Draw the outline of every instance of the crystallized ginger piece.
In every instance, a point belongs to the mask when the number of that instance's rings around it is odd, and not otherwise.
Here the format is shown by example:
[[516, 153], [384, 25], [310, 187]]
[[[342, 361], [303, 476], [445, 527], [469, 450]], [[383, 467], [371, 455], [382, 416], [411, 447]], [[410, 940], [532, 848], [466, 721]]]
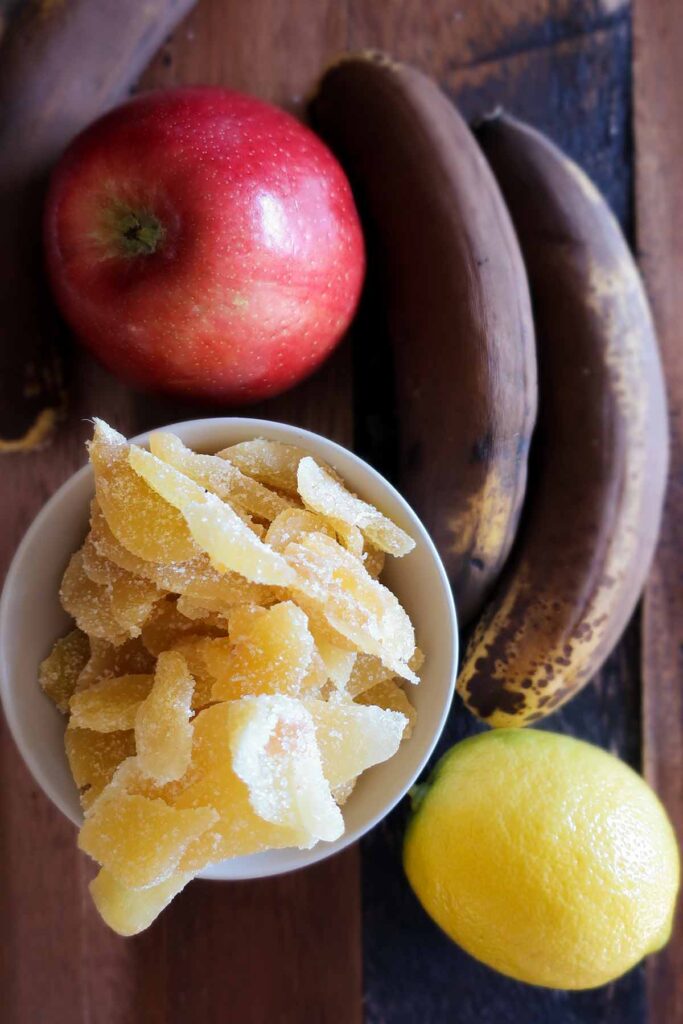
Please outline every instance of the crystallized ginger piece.
[[409, 667], [416, 673], [420, 672], [425, 660], [425, 655], [419, 647], [415, 647], [413, 654], [409, 660]]
[[39, 682], [44, 692], [62, 713], [68, 713], [69, 701], [75, 691], [79, 676], [88, 661], [90, 654], [90, 647], [87, 635], [76, 628], [55, 643], [48, 657], [42, 661], [39, 670]]
[[327, 677], [333, 684], [336, 690], [342, 692], [346, 691], [358, 655], [353, 651], [347, 651], [330, 642], [323, 636], [316, 636], [313, 630], [317, 649], [325, 666]]
[[200, 709], [211, 703], [213, 687], [221, 676], [232, 650], [232, 641], [225, 637], [190, 637], [174, 645], [173, 649], [183, 656], [195, 683], [191, 704], [194, 709]]
[[354, 698], [377, 685], [393, 678], [394, 674], [391, 668], [386, 667], [378, 657], [369, 654], [359, 653], [354, 664], [347, 687], [348, 694]]
[[93, 538], [90, 534], [81, 550], [73, 556], [62, 583], [62, 601], [69, 612], [86, 627], [90, 635], [107, 639], [115, 643], [121, 642], [120, 636], [134, 637], [140, 635], [140, 628], [157, 602], [163, 597], [162, 591], [151, 581], [137, 576], [104, 557], [97, 550]]
[[135, 740], [138, 766], [143, 772], [162, 785], [181, 778], [189, 768], [192, 745], [192, 726], [190, 721], [193, 691], [195, 684], [184, 658], [177, 652], [170, 651], [159, 654], [152, 688], [145, 700], [138, 707], [135, 718]]
[[[106, 790], [105, 797], [109, 797], [112, 793], [121, 792], [130, 795], [143, 796], [149, 799], [160, 799], [172, 807], [181, 793], [194, 780], [189, 771], [179, 780], [175, 780], [165, 783], [158, 782], [141, 769], [138, 756], [129, 756], [118, 765], [110, 781], [111, 787]], [[96, 802], [94, 800], [86, 810], [86, 817], [91, 814]]]
[[403, 714], [373, 706], [366, 707], [353, 703], [332, 703], [315, 700], [305, 700], [305, 704], [313, 719], [325, 777], [333, 790], [355, 778], [372, 765], [388, 760], [395, 754], [399, 746], [407, 720]]
[[[221, 860], [276, 849], [310, 845], [309, 837], [298, 830], [264, 820], [254, 811], [247, 786], [235, 773], [228, 762], [217, 762], [212, 769], [182, 791], [174, 804], [179, 808], [210, 806], [218, 813], [218, 820], [187, 849], [180, 861], [181, 870], [195, 872]], [[202, 714], [229, 706], [222, 704], [206, 709]]]
[[124, 548], [141, 558], [153, 562], [178, 562], [192, 558], [197, 552], [186, 523], [178, 510], [161, 496], [138, 475], [129, 464], [130, 447], [123, 436], [96, 418], [94, 436], [89, 445], [90, 459], [94, 469], [97, 501], [112, 532]]
[[414, 631], [409, 618], [392, 592], [368, 575], [360, 561], [327, 536], [320, 534], [310, 534], [297, 543], [290, 544], [284, 553], [296, 572], [295, 599], [301, 604], [300, 593], [306, 599], [305, 610], [309, 612], [309, 604], [313, 605], [334, 631], [352, 643], [360, 651], [377, 656], [394, 673], [413, 682], [419, 681], [407, 663], [415, 650]]
[[382, 709], [395, 711], [404, 715], [407, 720], [402, 739], [408, 739], [412, 734], [414, 726], [417, 720], [417, 712], [405, 691], [395, 679], [388, 679], [365, 690], [356, 698], [357, 704], [368, 705], [374, 705]]
[[280, 513], [291, 506], [291, 501], [244, 474], [230, 462], [214, 455], [197, 454], [186, 447], [178, 437], [170, 433], [156, 432], [150, 436], [150, 449], [153, 454], [223, 500], [240, 507], [245, 511], [267, 521], [271, 521]]
[[309, 696], [317, 696], [321, 694], [324, 689], [328, 684], [328, 671], [324, 661], [315, 647], [314, 647], [308, 669], [301, 683], [300, 691], [302, 695]]
[[259, 816], [272, 823], [299, 830], [309, 839], [301, 845], [312, 845], [319, 839], [331, 841], [343, 834], [344, 824], [324, 775], [320, 751], [316, 740], [317, 730], [310, 712], [301, 701], [281, 695], [246, 697], [228, 704], [231, 721], [230, 746], [234, 771], [248, 787], [252, 806]]
[[[116, 537], [109, 526], [97, 500], [93, 498], [90, 508], [90, 531], [86, 539], [86, 545], [100, 558], [136, 575], [147, 578], [146, 570], [154, 568], [157, 563], [149, 562], [130, 552]], [[96, 570], [96, 564], [91, 556], [86, 562], [88, 574], [93, 578]]]
[[262, 616], [255, 616], [250, 629], [244, 632], [223, 665], [210, 666], [210, 672], [221, 673], [212, 691], [212, 700], [233, 700], [249, 695], [282, 693], [294, 696], [301, 692], [314, 652], [314, 645], [305, 613], [292, 602], [283, 602], [273, 606]]
[[358, 527], [370, 543], [381, 550], [399, 557], [408, 553], [416, 546], [411, 537], [375, 508], [354, 495], [317, 464], [311, 457], [307, 456], [300, 461], [297, 472], [297, 487], [306, 507], [322, 515], [351, 527]]
[[289, 508], [277, 516], [270, 525], [265, 537], [266, 543], [282, 553], [290, 542], [296, 542], [309, 533], [323, 533], [334, 539], [338, 537], [341, 543], [356, 556], [362, 557], [364, 544], [361, 532], [355, 527], [351, 527], [341, 521], [322, 516], [305, 508]]
[[134, 471], [151, 489], [182, 514], [186, 506], [193, 503], [201, 503], [207, 500], [207, 491], [185, 474], [164, 462], [152, 453], [136, 445], [130, 445], [128, 449], [128, 462]]
[[354, 653], [358, 650], [357, 645], [332, 627], [326, 616], [320, 592], [313, 593], [310, 598], [308, 594], [309, 584], [299, 579], [297, 588], [289, 588], [295, 602], [307, 615], [310, 630], [316, 642], [325, 641], [341, 650]]
[[175, 804], [180, 808], [210, 806], [218, 811], [219, 820], [188, 849], [181, 862], [181, 869], [196, 872], [209, 864], [228, 857], [242, 856], [270, 849], [312, 845], [311, 835], [297, 822], [292, 826], [266, 820], [258, 814], [252, 801], [249, 786], [236, 773], [232, 764], [232, 745], [240, 722], [233, 703], [220, 703], [200, 711], [194, 721], [194, 738], [191, 767], [188, 776], [193, 780], [177, 797]]
[[142, 628], [142, 640], [146, 648], [154, 655], [178, 646], [186, 640], [207, 636], [219, 636], [227, 634], [227, 630], [213, 618], [199, 619], [191, 619], [180, 613], [174, 600], [166, 599], [156, 606], [153, 613]]
[[207, 553], [213, 566], [221, 572], [230, 571], [239, 573], [252, 582], [276, 586], [288, 586], [294, 582], [294, 574], [282, 556], [264, 543], [249, 530], [228, 505], [214, 499], [210, 506], [197, 504], [190, 505], [185, 510], [185, 515], [191, 531], [199, 547]]
[[164, 881], [145, 889], [130, 889], [121, 884], [112, 874], [102, 867], [97, 876], [89, 883], [89, 889], [96, 908], [106, 924], [119, 935], [126, 937], [138, 934], [149, 926], [161, 912], [195, 875], [191, 872], [177, 873], [170, 876]]
[[362, 558], [364, 547], [364, 540], [361, 531], [354, 525], [350, 525], [339, 519], [332, 517], [328, 517], [328, 521], [333, 527], [340, 543], [352, 554], [359, 558]]
[[106, 589], [109, 596], [112, 615], [124, 631], [131, 637], [139, 635], [141, 626], [163, 594], [150, 580], [138, 576], [122, 568], [99, 554], [92, 539], [88, 537], [81, 551], [83, 567], [86, 574], [92, 581]]
[[[217, 457], [228, 461], [240, 469], [243, 473], [283, 492], [288, 495], [298, 497], [297, 480], [297, 471], [300, 460], [309, 454], [303, 449], [296, 446], [263, 439], [255, 439], [233, 445], [217, 453]], [[338, 478], [333, 469], [321, 460], [316, 460], [331, 476]]]
[[166, 588], [185, 597], [196, 604], [219, 615], [228, 615], [235, 605], [250, 603], [272, 604], [276, 599], [275, 588], [248, 580], [236, 572], [227, 572], [213, 568], [207, 556], [203, 556], [201, 568], [197, 567], [197, 571], [189, 569], [184, 579], [171, 580], [165, 577], [173, 585]]
[[306, 509], [288, 508], [277, 516], [270, 525], [266, 534], [265, 541], [274, 549], [282, 553], [289, 543], [298, 541], [307, 534], [318, 532], [324, 533], [333, 538], [335, 534], [333, 527], [322, 517]]
[[385, 553], [377, 548], [365, 543], [362, 559], [365, 569], [372, 578], [378, 579], [383, 571], [385, 563]]
[[135, 889], [142, 889], [159, 884], [175, 873], [183, 855], [192, 842], [214, 825], [218, 818], [216, 811], [209, 807], [181, 809], [169, 805], [162, 800], [127, 794], [113, 781], [105, 789], [93, 805], [79, 833], [78, 845], [125, 887]]
[[[109, 586], [115, 581], [128, 576], [135, 578], [136, 573], [123, 568], [98, 551], [92, 531], [88, 535], [81, 549], [82, 562], [85, 573], [92, 581], [102, 586]], [[143, 560], [134, 558], [140, 565], [144, 564]]]
[[148, 675], [128, 675], [120, 677], [103, 680], [75, 693], [70, 700], [71, 717], [69, 723], [69, 728], [82, 728], [104, 733], [133, 729], [138, 707], [149, 694], [155, 677]]
[[112, 534], [97, 505], [93, 503], [91, 514], [91, 531], [89, 537], [98, 555], [136, 575], [141, 576], [157, 586], [161, 590], [180, 595], [210, 611], [220, 613], [237, 604], [251, 602], [272, 603], [272, 588], [248, 581], [236, 573], [222, 573], [213, 568], [207, 555], [202, 553], [188, 561], [164, 564], [149, 562], [132, 555], [123, 548]]
[[339, 807], [343, 806], [347, 801], [352, 793], [356, 785], [357, 778], [354, 778], [332, 789], [332, 794], [335, 801]]
[[280, 696], [262, 696], [217, 704], [200, 712], [195, 720], [195, 736], [191, 774], [195, 773], [198, 780], [182, 791], [176, 801], [176, 807], [212, 806], [219, 810], [219, 822], [191, 848], [181, 862], [182, 870], [199, 870], [207, 863], [221, 858], [288, 846], [311, 847], [319, 838], [333, 840], [343, 833], [343, 821], [324, 778], [312, 718], [300, 701]]
[[78, 677], [76, 691], [86, 689], [93, 684], [106, 678], [127, 675], [151, 674], [154, 670], [155, 658], [144, 645], [140, 637], [132, 638], [117, 646], [95, 637], [89, 637], [90, 657]]
[[211, 610], [185, 595], [180, 595], [177, 600], [176, 605], [177, 610], [181, 615], [194, 621], [202, 620], [207, 621], [212, 625], [221, 630], [228, 631], [228, 617], [219, 613]]
[[75, 620], [78, 626], [84, 633], [107, 640], [114, 645], [123, 643], [127, 636], [127, 632], [113, 614], [111, 593], [109, 589], [93, 582], [87, 575], [84, 568], [82, 552], [78, 551], [72, 556], [63, 577], [60, 592], [61, 605]]
[[230, 612], [228, 618], [230, 639], [232, 643], [237, 643], [242, 639], [244, 634], [249, 632], [257, 618], [266, 614], [267, 610], [265, 607], [255, 604], [250, 603], [235, 606]]
[[65, 748], [71, 772], [77, 787], [81, 790], [81, 803], [86, 809], [111, 780], [118, 766], [127, 758], [135, 755], [135, 738], [132, 730], [103, 733], [81, 728], [68, 728], [65, 733]]
[[162, 596], [156, 587], [148, 581], [129, 576], [113, 583], [111, 589], [111, 606], [113, 615], [125, 630], [129, 637], [140, 636], [141, 628]]
[[[357, 656], [348, 684], [347, 691], [350, 696], [355, 699], [365, 692], [378, 687], [395, 679], [393, 671], [382, 663], [380, 659], [374, 656], [362, 653]], [[408, 666], [415, 674], [419, 672], [424, 662], [424, 653], [416, 646], [413, 654], [408, 660]], [[375, 700], [368, 703], [377, 703]]]
[[153, 488], [171, 504], [181, 511], [198, 547], [207, 553], [213, 566], [221, 572], [234, 571], [257, 583], [285, 586], [294, 581], [294, 574], [281, 555], [265, 545], [230, 506], [148, 452], [131, 445], [129, 460], [132, 467]]

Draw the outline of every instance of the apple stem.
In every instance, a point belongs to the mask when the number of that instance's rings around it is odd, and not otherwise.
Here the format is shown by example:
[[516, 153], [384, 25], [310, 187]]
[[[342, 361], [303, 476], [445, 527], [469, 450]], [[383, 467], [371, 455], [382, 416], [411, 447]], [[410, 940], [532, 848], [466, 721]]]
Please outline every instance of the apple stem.
[[151, 255], [158, 250], [164, 239], [166, 231], [158, 217], [148, 209], [135, 210], [121, 203], [115, 203], [105, 208], [100, 237], [107, 248], [112, 247], [122, 255], [131, 257]]
[[137, 214], [130, 212], [122, 217], [120, 228], [121, 243], [125, 252], [130, 255], [150, 255], [156, 251], [164, 235], [164, 228], [155, 216], [149, 213]]

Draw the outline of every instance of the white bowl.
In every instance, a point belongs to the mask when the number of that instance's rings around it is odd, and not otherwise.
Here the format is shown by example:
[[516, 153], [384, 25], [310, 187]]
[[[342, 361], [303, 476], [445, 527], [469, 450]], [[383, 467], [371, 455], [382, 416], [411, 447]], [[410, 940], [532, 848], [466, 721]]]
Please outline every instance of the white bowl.
[[[248, 879], [284, 873], [319, 861], [349, 846], [379, 822], [401, 799], [419, 776], [442, 731], [452, 700], [457, 667], [458, 639], [455, 611], [450, 587], [437, 551], [417, 516], [393, 487], [366, 463], [336, 443], [303, 429], [262, 420], [235, 417], [187, 421], [168, 427], [192, 448], [211, 453], [236, 442], [261, 437], [297, 444], [331, 464], [358, 494], [381, 509], [404, 528], [417, 542], [414, 550], [403, 559], [388, 558], [383, 579], [397, 595], [415, 623], [417, 640], [426, 657], [421, 683], [409, 691], [418, 713], [415, 731], [392, 759], [365, 772], [343, 810], [346, 826], [344, 836], [332, 843], [319, 842], [312, 850], [285, 849], [227, 860], [205, 869], [200, 877], [214, 879]], [[71, 554], [81, 544], [87, 529], [89, 502], [93, 494], [93, 476], [88, 465], [71, 477], [49, 500], [25, 534], [8, 573], [0, 605], [0, 694], [12, 736], [36, 781], [52, 801], [74, 824], [81, 825], [82, 812], [63, 749], [64, 719], [40, 690], [37, 680], [39, 665], [57, 638], [67, 632], [72, 623], [57, 599], [61, 577]], [[144, 445], [148, 433], [133, 439]]]

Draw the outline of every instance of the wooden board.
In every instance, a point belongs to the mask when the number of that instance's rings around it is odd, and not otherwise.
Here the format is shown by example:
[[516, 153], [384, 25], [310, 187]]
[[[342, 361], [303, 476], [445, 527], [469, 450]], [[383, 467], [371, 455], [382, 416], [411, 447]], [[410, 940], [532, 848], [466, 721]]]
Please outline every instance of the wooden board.
[[[642, 648], [643, 684], [643, 762], [646, 775], [661, 796], [677, 828], [679, 839], [683, 836], [683, 349], [681, 345], [681, 323], [683, 319], [683, 197], [680, 190], [683, 172], [683, 126], [680, 115], [680, 99], [683, 92], [683, 17], [678, 0], [636, 0], [634, 11], [634, 72], [636, 168], [636, 216], [638, 253], [653, 307], [666, 371], [671, 429], [671, 456], [670, 479], [660, 543], [644, 602]], [[647, 979], [651, 1023], [683, 1020], [683, 915], [680, 906], [674, 936], [667, 950], [648, 963]]]
[[[400, 870], [401, 810], [362, 845], [308, 871], [279, 879], [240, 884], [194, 883], [147, 934], [125, 943], [108, 933], [89, 906], [86, 885], [92, 869], [75, 850], [74, 833], [31, 782], [3, 726], [0, 747], [0, 885], [2, 1020], [12, 1024], [143, 1024], [201, 1019], [232, 1024], [366, 1024], [510, 1022], [566, 1024], [646, 1024], [643, 972], [639, 968], [613, 987], [575, 995], [531, 990], [496, 976], [449, 944], [416, 905]], [[188, 82], [219, 82], [253, 92], [300, 113], [320, 67], [347, 48], [383, 47], [434, 74], [472, 117], [499, 101], [553, 135], [603, 187], [622, 222], [630, 230], [631, 162], [629, 123], [630, 21], [624, 0], [487, 0], [432, 0], [428, 6], [421, 0], [201, 0], [195, 12], [162, 49], [140, 85], [146, 88]], [[134, 395], [75, 349], [71, 349], [67, 417], [47, 449], [0, 457], [4, 494], [0, 556], [5, 567], [26, 524], [53, 490], [83, 461], [88, 417], [97, 413], [128, 433], [195, 415], [227, 412]], [[301, 424], [355, 447], [401, 484], [394, 444], [390, 357], [365, 310], [347, 341], [317, 376], [290, 394], [254, 409], [254, 414]], [[639, 627], [637, 622], [596, 683], [551, 721], [550, 727], [577, 733], [615, 750], [637, 765], [639, 758]], [[674, 959], [651, 973], [653, 1007], [670, 990]], [[450, 740], [473, 730], [472, 720], [456, 707], [447, 734]], [[23, 400], [3, 379], [0, 385], [4, 408], [20, 409]], [[21, 362], [21, 346], [4, 340], [5, 357]]]

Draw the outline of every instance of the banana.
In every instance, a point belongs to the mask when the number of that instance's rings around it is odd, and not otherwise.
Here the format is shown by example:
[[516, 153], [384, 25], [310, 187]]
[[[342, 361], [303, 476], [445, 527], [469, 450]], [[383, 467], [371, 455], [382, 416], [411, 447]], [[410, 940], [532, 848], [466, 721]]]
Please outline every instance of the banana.
[[624, 238], [605, 201], [583, 172], [538, 132], [508, 117], [498, 116], [484, 122], [478, 136], [501, 187], [519, 237], [531, 285], [536, 323], [540, 394], [539, 421], [531, 455], [530, 483], [518, 540], [508, 567], [474, 632], [458, 682], [458, 689], [469, 709], [492, 726], [521, 726], [545, 717], [578, 692], [602, 664], [622, 632], [637, 603], [654, 551], [666, 479], [668, 444], [665, 394], [654, 328], [641, 280]]
[[[479, 611], [508, 554], [515, 533], [526, 485], [528, 448], [536, 411], [536, 375], [532, 317], [525, 271], [512, 226], [495, 181], [469, 129], [445, 95], [421, 72], [372, 52], [345, 57], [325, 73], [311, 105], [313, 124], [337, 154], [354, 186], [368, 240], [370, 281], [379, 281], [379, 293], [371, 296], [379, 308], [385, 308], [394, 364], [401, 486], [434, 537], [454, 589], [460, 622], [464, 624]], [[388, 367], [385, 386], [392, 388]]]

